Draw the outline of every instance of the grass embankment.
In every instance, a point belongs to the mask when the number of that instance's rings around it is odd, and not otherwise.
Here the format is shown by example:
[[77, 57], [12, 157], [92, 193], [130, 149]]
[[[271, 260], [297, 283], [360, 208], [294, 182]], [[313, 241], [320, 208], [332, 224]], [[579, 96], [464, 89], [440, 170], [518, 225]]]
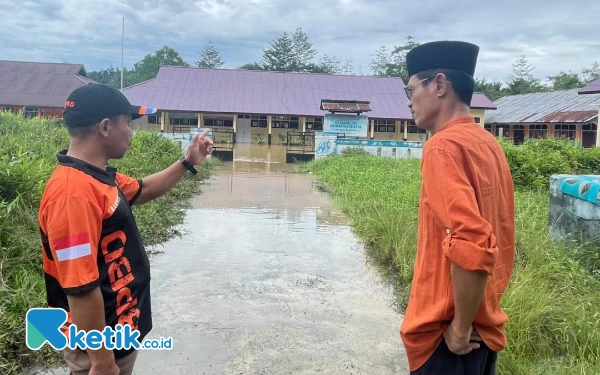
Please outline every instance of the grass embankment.
[[[25, 340], [25, 316], [28, 309], [45, 306], [45, 295], [43, 275], [41, 264], [41, 246], [37, 224], [37, 212], [41, 196], [46, 183], [57, 163], [55, 152], [68, 147], [68, 134], [64, 126], [53, 120], [27, 120], [17, 116], [0, 112], [0, 142], [2, 150], [0, 154], [0, 374], [21, 374], [24, 367], [35, 363], [49, 363], [54, 359], [59, 358], [57, 353], [46, 346], [43, 351], [32, 351], [27, 348]], [[217, 160], [207, 162], [198, 168], [199, 172], [195, 177], [188, 175], [170, 192], [159, 199], [139, 207], [134, 207], [134, 212], [145, 245], [149, 247], [160, 244], [173, 236], [172, 227], [182, 222], [187, 204], [186, 199], [200, 192], [199, 181], [208, 177]], [[136, 133], [132, 147], [124, 159], [111, 163], [121, 171], [135, 178], [147, 176], [171, 165], [181, 154], [179, 146], [155, 133]]]
[[[544, 141], [518, 147], [502, 142], [514, 176], [516, 191], [517, 255], [512, 281], [501, 303], [510, 320], [506, 327], [508, 345], [499, 358], [499, 375], [537, 374], [549, 375], [600, 374], [600, 277], [598, 273], [598, 249], [591, 249], [578, 244], [556, 243], [549, 238], [548, 223], [549, 201], [548, 190], [549, 176], [555, 173], [600, 174], [600, 150], [579, 150], [562, 142]], [[307, 165], [351, 219], [356, 232], [368, 246], [371, 260], [380, 266], [395, 284], [400, 305], [405, 305], [412, 278], [417, 239], [418, 202], [420, 183], [419, 160], [396, 160], [374, 157], [354, 152], [347, 155], [323, 159]]]

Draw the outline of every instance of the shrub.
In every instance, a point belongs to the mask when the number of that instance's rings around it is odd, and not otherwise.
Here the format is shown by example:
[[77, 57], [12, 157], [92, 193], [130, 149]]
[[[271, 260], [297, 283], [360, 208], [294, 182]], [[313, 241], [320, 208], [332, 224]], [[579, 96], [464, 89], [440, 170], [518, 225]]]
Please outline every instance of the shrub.
[[[25, 315], [30, 308], [46, 306], [41, 256], [41, 246], [37, 221], [39, 203], [45, 186], [57, 164], [56, 152], [68, 147], [68, 134], [61, 122], [54, 120], [30, 119], [0, 111], [0, 139], [3, 149], [0, 161], [0, 374], [17, 374], [34, 362], [49, 364], [58, 358], [58, 353], [47, 347], [41, 351], [32, 352], [25, 345]], [[199, 192], [199, 180], [207, 177], [217, 161], [213, 157], [198, 169], [198, 176], [188, 175], [172, 190], [161, 198], [140, 207], [134, 207], [134, 212], [145, 246], [151, 246], [166, 241], [174, 235], [169, 228], [182, 222], [187, 198]], [[144, 132], [135, 134], [131, 149], [124, 159], [110, 162], [122, 172], [134, 177], [142, 177], [159, 171], [175, 162], [181, 154], [179, 147], [173, 142], [157, 134]]]

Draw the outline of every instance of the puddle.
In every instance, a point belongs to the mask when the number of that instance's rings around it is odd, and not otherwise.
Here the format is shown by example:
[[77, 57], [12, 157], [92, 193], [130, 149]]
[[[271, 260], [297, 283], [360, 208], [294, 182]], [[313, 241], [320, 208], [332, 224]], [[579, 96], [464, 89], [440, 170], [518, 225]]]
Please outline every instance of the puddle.
[[[290, 173], [294, 166], [285, 164], [285, 149], [280, 146], [263, 146], [262, 154], [247, 145], [242, 145], [233, 162], [225, 163], [203, 187], [203, 194], [193, 199], [194, 209], [190, 210], [182, 227], [183, 236], [164, 244], [163, 253], [152, 256], [152, 291], [154, 328], [148, 338], [173, 337], [173, 349], [169, 351], [140, 351], [134, 374], [408, 374], [406, 358], [399, 335], [402, 317], [393, 310], [393, 290], [381, 284], [378, 274], [366, 266], [363, 248], [352, 232], [347, 219], [315, 185], [310, 175]], [[68, 374], [55, 369], [54, 374]]]

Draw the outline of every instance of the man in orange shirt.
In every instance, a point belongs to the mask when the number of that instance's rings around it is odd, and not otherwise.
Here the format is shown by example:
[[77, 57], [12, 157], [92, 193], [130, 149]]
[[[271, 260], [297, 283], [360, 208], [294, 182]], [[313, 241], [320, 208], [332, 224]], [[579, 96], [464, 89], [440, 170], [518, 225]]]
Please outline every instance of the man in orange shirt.
[[[90, 84], [74, 90], [67, 99], [63, 116], [70, 135], [70, 148], [57, 153], [58, 164], [45, 189], [40, 206], [39, 219], [42, 247], [42, 257], [48, 306], [67, 310], [67, 321], [61, 329], [65, 335], [69, 334], [68, 326], [74, 324], [79, 331], [104, 331], [107, 326], [118, 332], [118, 326], [129, 326], [132, 331], [139, 331], [139, 343], [152, 330], [150, 291], [150, 265], [131, 209], [132, 205], [148, 202], [161, 196], [174, 187], [188, 171], [198, 173], [193, 166], [202, 163], [212, 150], [212, 141], [206, 138], [208, 131], [196, 136], [183, 157], [164, 170], [143, 179], [133, 179], [108, 166], [108, 159], [122, 159], [131, 145], [132, 134], [131, 121], [157, 111], [152, 108], [133, 106], [120, 91], [106, 85]], [[111, 349], [111, 345], [104, 345], [99, 349], [64, 349], [64, 358], [73, 375], [127, 375], [132, 373], [137, 354], [135, 347]]]
[[424, 146], [421, 168], [422, 181], [420, 197], [417, 254], [411, 291], [407, 309], [400, 333], [406, 349], [411, 374], [428, 375], [487, 375], [496, 374], [497, 353], [505, 348], [507, 340], [502, 327], [509, 319], [500, 306], [500, 300], [509, 282], [513, 268], [515, 249], [515, 222], [513, 181], [505, 155], [494, 136], [475, 123], [469, 111], [474, 88], [474, 74], [479, 48], [471, 43], [442, 41], [424, 44], [407, 53], [407, 66], [410, 79], [405, 89], [409, 100], [408, 105], [418, 126], [431, 132], [432, 136]]

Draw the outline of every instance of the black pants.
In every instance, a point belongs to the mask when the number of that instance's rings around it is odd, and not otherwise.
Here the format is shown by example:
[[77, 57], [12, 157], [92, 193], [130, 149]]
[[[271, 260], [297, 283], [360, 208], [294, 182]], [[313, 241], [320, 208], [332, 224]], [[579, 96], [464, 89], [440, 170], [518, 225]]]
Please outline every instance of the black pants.
[[465, 355], [457, 355], [451, 352], [442, 338], [441, 343], [432, 355], [422, 367], [415, 371], [410, 373], [412, 375], [496, 375], [496, 366], [498, 354], [490, 349], [482, 342], [480, 342], [480, 349], [475, 349]]

